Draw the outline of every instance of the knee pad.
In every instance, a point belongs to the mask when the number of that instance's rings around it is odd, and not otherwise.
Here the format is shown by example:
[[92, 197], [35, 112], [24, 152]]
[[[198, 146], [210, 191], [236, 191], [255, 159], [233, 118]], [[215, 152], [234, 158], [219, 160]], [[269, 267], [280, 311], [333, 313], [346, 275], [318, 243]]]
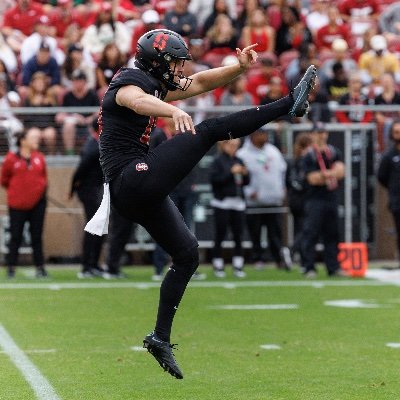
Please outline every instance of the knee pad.
[[172, 257], [173, 266], [172, 268], [177, 272], [182, 274], [190, 279], [193, 274], [196, 270], [199, 264], [199, 260], [198, 243], [196, 240], [191, 246], [182, 251], [176, 255]]

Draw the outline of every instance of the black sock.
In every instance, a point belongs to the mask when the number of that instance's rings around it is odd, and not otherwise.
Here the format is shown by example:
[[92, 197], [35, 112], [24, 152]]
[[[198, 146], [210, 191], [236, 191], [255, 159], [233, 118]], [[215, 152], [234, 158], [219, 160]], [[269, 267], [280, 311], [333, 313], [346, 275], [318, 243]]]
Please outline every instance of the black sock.
[[165, 276], [160, 288], [160, 297], [155, 332], [160, 339], [167, 342], [170, 342], [170, 338], [172, 323], [179, 304], [185, 291], [187, 285], [190, 279], [190, 275], [188, 278], [185, 274], [180, 273], [179, 270], [174, 271], [172, 266]]
[[198, 131], [207, 131], [208, 139], [213, 142], [235, 138], [243, 137], [248, 135], [259, 129], [264, 125], [275, 120], [280, 116], [287, 115], [293, 103], [293, 99], [288, 95], [270, 104], [257, 106], [221, 117], [213, 118], [205, 121], [198, 126]]

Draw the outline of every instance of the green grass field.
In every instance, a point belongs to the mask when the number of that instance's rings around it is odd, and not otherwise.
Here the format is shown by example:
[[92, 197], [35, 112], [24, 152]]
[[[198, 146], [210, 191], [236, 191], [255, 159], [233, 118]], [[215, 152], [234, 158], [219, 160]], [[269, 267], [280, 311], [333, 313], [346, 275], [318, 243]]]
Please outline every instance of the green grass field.
[[[190, 284], [175, 320], [172, 342], [179, 343], [176, 357], [185, 377], [179, 381], [164, 373], [153, 358], [144, 351], [139, 351], [144, 335], [153, 328], [158, 298], [158, 285], [150, 280], [152, 271], [149, 267], [126, 268], [128, 279], [116, 281], [97, 279], [81, 281], [76, 279], [77, 269], [50, 268], [51, 279], [39, 281], [29, 277], [25, 269], [20, 269], [16, 279], [8, 281], [1, 270], [0, 286], [0, 399], [103, 400], [125, 399], [158, 400], [237, 400], [387, 400], [400, 398], [399, 362], [400, 348], [388, 347], [388, 343], [400, 343], [400, 288], [394, 284], [385, 284], [371, 279], [327, 279], [322, 271], [318, 280], [309, 281], [302, 278], [298, 271], [287, 272], [271, 269], [257, 271], [247, 268], [248, 278], [238, 281], [229, 274], [226, 280], [216, 280], [206, 266], [200, 270], [209, 274], [207, 280]], [[21, 352], [33, 363], [36, 372], [29, 383], [21, 371], [27, 368], [26, 362], [17, 363]], [[35, 395], [33, 387], [40, 385], [39, 373], [54, 391], [43, 390], [42, 394]], [[345, 307], [331, 306], [324, 302], [354, 300]], [[19, 350], [7, 345], [4, 331], [10, 336]]]

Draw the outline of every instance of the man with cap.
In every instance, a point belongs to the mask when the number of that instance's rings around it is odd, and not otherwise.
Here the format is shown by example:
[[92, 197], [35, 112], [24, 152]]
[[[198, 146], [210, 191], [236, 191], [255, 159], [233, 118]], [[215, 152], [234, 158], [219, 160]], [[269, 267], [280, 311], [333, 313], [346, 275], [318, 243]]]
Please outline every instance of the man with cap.
[[[97, 117], [97, 110], [96, 113], [90, 114], [92, 115], [77, 113], [68, 113], [64, 112], [56, 114], [56, 122], [62, 125], [62, 135], [65, 154], [70, 155], [75, 154], [75, 144], [77, 134], [88, 136], [88, 125], [92, 123], [93, 119]], [[78, 69], [73, 72], [71, 77], [72, 81], [72, 88], [64, 96], [62, 104], [62, 107], [96, 107], [100, 105], [98, 96], [94, 90], [89, 88], [87, 84], [87, 78], [85, 74], [82, 70]]]
[[317, 274], [315, 263], [316, 259], [316, 245], [321, 236], [324, 246], [323, 258], [329, 276], [338, 276], [342, 275], [337, 258], [339, 234], [338, 227], [338, 182], [344, 178], [345, 171], [340, 152], [337, 148], [327, 143], [329, 134], [323, 122], [315, 122], [313, 129], [313, 145], [304, 157], [303, 165], [307, 188], [304, 211], [302, 254], [302, 266], [304, 270], [304, 276], [308, 278], [315, 278]]
[[392, 73], [396, 82], [400, 84], [400, 63], [395, 53], [390, 52], [387, 48], [387, 43], [386, 38], [382, 35], [373, 35], [370, 41], [371, 50], [362, 53], [359, 60], [359, 66], [361, 73], [362, 80], [364, 84], [369, 84], [371, 83], [378, 84], [383, 73]]

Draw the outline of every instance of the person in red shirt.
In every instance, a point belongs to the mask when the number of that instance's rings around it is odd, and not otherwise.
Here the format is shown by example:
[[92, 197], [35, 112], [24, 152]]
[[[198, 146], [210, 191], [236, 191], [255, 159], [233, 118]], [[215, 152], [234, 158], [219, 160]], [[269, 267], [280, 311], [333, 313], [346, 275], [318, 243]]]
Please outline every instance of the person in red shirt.
[[44, 267], [44, 259], [42, 245], [42, 236], [46, 206], [47, 170], [44, 155], [38, 151], [40, 139], [38, 131], [34, 129], [29, 129], [17, 134], [17, 142], [18, 150], [14, 152], [8, 152], [1, 169], [1, 185], [7, 190], [7, 201], [9, 210], [10, 230], [11, 237], [9, 243], [9, 251], [7, 257], [8, 277], [13, 279], [18, 259], [18, 251], [22, 241], [25, 222], [29, 221], [30, 234], [33, 253], [33, 259], [36, 269], [36, 277], [46, 277], [47, 273]]
[[315, 42], [318, 50], [332, 50], [332, 44], [335, 39], [339, 38], [344, 39], [348, 44], [349, 38], [349, 30], [347, 25], [342, 23], [338, 23], [340, 16], [338, 9], [335, 5], [331, 5], [329, 8], [327, 13], [329, 21], [328, 24], [318, 29], [316, 36]]
[[3, 25], [2, 32], [7, 36], [12, 33], [13, 30], [19, 30], [23, 34], [28, 37], [32, 32], [35, 24], [39, 17], [44, 14], [44, 11], [41, 4], [37, 3], [32, 0], [17, 0], [16, 5], [5, 12], [3, 21]]

